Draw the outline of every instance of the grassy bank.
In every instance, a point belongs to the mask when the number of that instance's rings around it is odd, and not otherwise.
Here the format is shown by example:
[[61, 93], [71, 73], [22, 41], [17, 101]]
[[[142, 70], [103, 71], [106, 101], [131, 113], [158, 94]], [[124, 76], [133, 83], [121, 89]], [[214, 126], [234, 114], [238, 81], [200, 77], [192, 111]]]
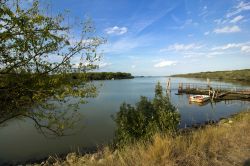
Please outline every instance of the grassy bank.
[[178, 77], [195, 78], [202, 78], [206, 79], [206, 78], [222, 80], [235, 81], [249, 82], [250, 80], [250, 69], [243, 69], [245, 70], [240, 70], [224, 71], [206, 72], [193, 73], [183, 74], [172, 75], [172, 77]]
[[112, 151], [107, 147], [97, 153], [83, 156], [72, 153], [67, 156], [65, 160], [51, 158], [42, 164], [46, 164], [53, 162], [56, 165], [134, 165], [184, 165], [197, 166], [201, 165], [205, 166], [214, 165], [221, 165], [225, 166], [230, 165], [250, 165], [250, 159], [250, 110], [236, 115], [231, 118], [220, 121], [217, 125], [210, 126], [187, 133], [178, 135], [174, 137], [170, 136], [155, 135], [152, 142], [141, 142], [134, 145], [129, 145], [122, 149], [114, 151]]

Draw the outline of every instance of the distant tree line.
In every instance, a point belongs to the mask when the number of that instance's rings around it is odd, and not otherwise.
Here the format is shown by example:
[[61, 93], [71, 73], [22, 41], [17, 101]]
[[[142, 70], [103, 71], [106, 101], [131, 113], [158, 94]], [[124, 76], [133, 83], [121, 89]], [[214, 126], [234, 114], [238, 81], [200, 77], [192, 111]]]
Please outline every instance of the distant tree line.
[[119, 79], [130, 79], [134, 78], [131, 74], [131, 73], [115, 72], [89, 72], [87, 73], [86, 74], [86, 79], [89, 80], [104, 80]]
[[245, 82], [249, 82], [250, 80], [250, 69], [242, 69], [244, 70], [239, 70], [225, 71], [203, 72], [195, 73], [181, 74], [173, 75], [173, 77], [178, 77], [195, 78], [207, 78], [223, 80], [240, 81]]

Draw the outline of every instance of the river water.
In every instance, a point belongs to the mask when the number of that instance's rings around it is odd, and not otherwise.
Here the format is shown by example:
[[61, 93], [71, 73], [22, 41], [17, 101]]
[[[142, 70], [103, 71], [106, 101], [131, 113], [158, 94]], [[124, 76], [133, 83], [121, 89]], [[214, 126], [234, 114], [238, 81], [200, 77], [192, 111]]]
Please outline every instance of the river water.
[[[143, 77], [141, 78], [118, 80], [97, 81], [93, 82], [99, 87], [99, 93], [97, 97], [89, 99], [87, 104], [81, 104], [79, 110], [81, 119], [77, 125], [79, 129], [71, 135], [60, 137], [47, 137], [39, 132], [34, 125], [34, 121], [25, 118], [13, 119], [7, 122], [4, 126], [0, 126], [0, 166], [9, 163], [15, 164], [30, 161], [40, 160], [47, 157], [76, 151], [90, 150], [94, 147], [100, 147], [112, 141], [113, 136], [114, 136], [115, 124], [111, 116], [115, 114], [119, 109], [120, 105], [124, 102], [134, 104], [139, 100], [140, 96], [146, 96], [151, 99], [154, 97], [154, 87], [159, 80], [164, 88], [168, 78], [164, 77]], [[170, 96], [171, 101], [178, 109], [181, 115], [181, 122], [180, 127], [184, 127], [196, 123], [203, 123], [208, 120], [218, 120], [223, 117], [227, 117], [237, 112], [250, 108], [250, 102], [244, 101], [224, 101], [217, 103], [208, 103], [202, 106], [189, 103], [187, 95], [176, 95], [178, 86], [178, 83], [206, 83], [206, 80], [201, 80], [186, 78], [171, 78], [171, 86], [172, 90]], [[216, 84], [222, 86], [226, 86], [246, 88], [238, 84], [211, 81], [211, 84]]]

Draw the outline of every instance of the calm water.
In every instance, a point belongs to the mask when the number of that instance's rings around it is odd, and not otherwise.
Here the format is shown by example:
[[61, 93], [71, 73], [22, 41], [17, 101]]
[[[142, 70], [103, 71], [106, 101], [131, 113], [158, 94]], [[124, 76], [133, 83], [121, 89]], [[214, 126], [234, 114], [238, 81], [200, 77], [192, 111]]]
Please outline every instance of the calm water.
[[[24, 162], [30, 160], [37, 160], [52, 155], [93, 148], [93, 147], [105, 145], [112, 140], [114, 133], [115, 125], [111, 117], [113, 115], [118, 111], [121, 103], [126, 102], [134, 105], [142, 95], [151, 98], [154, 96], [154, 87], [159, 80], [165, 88], [167, 78], [163, 77], [146, 77], [144, 78], [138, 78], [127, 80], [97, 81], [94, 83], [98, 85], [103, 84], [100, 88], [98, 97], [92, 99], [88, 99], [89, 103], [80, 105], [80, 111], [82, 118], [78, 125], [78, 132], [72, 135], [62, 137], [48, 138], [41, 134], [34, 126], [34, 121], [27, 119], [12, 119], [4, 126], [0, 126], [0, 166], [7, 162], [10, 163]], [[206, 81], [192, 79], [178, 78], [171, 78], [171, 86], [173, 89], [170, 96], [172, 102], [178, 109], [181, 115], [181, 127], [195, 123], [201, 123], [208, 120], [217, 120], [222, 117], [227, 117], [235, 113], [250, 107], [250, 102], [237, 101], [213, 103], [214, 104], [209, 103], [203, 106], [193, 105], [189, 104], [187, 95], [174, 95], [177, 91], [178, 83], [206, 83]], [[219, 82], [211, 82], [220, 85], [240, 86], [241, 85]]]

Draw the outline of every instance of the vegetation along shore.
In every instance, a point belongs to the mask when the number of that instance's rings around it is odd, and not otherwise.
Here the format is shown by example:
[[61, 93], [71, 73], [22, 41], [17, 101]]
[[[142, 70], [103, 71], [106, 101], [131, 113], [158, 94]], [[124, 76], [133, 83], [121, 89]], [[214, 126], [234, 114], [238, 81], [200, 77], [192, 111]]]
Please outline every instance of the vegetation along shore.
[[194, 73], [180, 74], [172, 75], [172, 77], [177, 77], [194, 78], [200, 78], [204, 79], [208, 78], [222, 80], [230, 81], [234, 81], [249, 82], [250, 80], [250, 69], [244, 69], [242, 70], [236, 70], [224, 71], [204, 72]]
[[104, 80], [119, 79], [130, 79], [135, 78], [130, 74], [132, 73], [116, 72], [87, 72], [89, 73], [85, 73], [87, 78], [87, 80]]
[[202, 129], [194, 130], [190, 132], [183, 132], [174, 136], [164, 135], [158, 133], [154, 135], [151, 141], [143, 141], [127, 145], [121, 149], [113, 150], [111, 148], [107, 147], [94, 154], [80, 155], [73, 153], [68, 154], [65, 159], [51, 157], [46, 161], [41, 164], [33, 164], [36, 165], [51, 165], [49, 164], [58, 165], [141, 165], [143, 162], [143, 165], [185, 165], [196, 166], [201, 165], [206, 166], [213, 165], [221, 165], [225, 166], [234, 165], [241, 165], [246, 166], [250, 164], [249, 156], [250, 150], [250, 110], [246, 110], [231, 117], [220, 121], [214, 125], [208, 125]]

